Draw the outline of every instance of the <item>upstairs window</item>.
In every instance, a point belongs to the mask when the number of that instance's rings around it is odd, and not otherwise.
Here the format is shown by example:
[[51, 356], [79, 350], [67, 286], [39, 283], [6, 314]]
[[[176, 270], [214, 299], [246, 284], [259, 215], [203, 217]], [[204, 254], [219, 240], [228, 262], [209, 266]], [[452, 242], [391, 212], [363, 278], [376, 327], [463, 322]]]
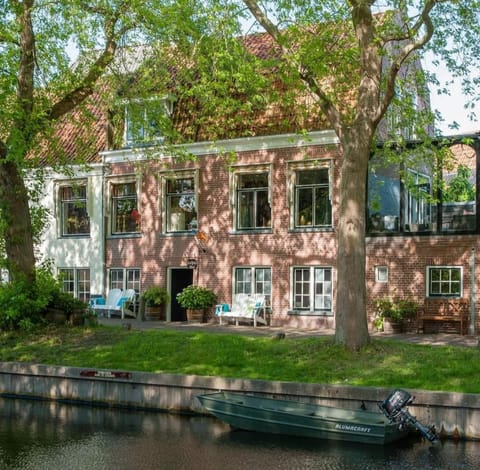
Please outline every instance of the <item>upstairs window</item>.
[[137, 146], [155, 144], [160, 144], [164, 141], [165, 131], [173, 106], [173, 97], [168, 97], [164, 98], [154, 98], [146, 100], [132, 100], [125, 104], [125, 144], [128, 146]]
[[80, 184], [76, 185], [63, 186], [59, 188], [60, 200], [60, 209], [61, 231], [61, 236], [69, 236], [88, 235], [90, 232], [90, 220], [87, 211], [87, 188], [86, 184]]
[[294, 172], [294, 228], [315, 228], [330, 227], [332, 224], [332, 210], [330, 194], [329, 168], [313, 168], [309, 169], [299, 169]]
[[137, 186], [135, 182], [127, 182], [125, 183], [111, 184], [111, 233], [114, 234], [136, 233], [140, 231], [140, 214], [138, 208]]
[[271, 168], [269, 164], [255, 164], [251, 165], [233, 166], [230, 169], [229, 180], [229, 202], [232, 213], [232, 222], [233, 230], [242, 231], [269, 231], [272, 227], [271, 190]]
[[197, 200], [198, 177], [197, 176], [198, 172], [195, 170], [191, 171], [181, 171], [174, 174], [170, 173], [162, 175], [162, 201], [161, 205], [163, 208], [164, 232], [169, 233], [196, 231], [198, 227]]
[[404, 193], [405, 219], [406, 229], [412, 231], [431, 230], [431, 203], [430, 205], [431, 181], [430, 176], [411, 170], [409, 170], [407, 176], [410, 180]]
[[237, 184], [236, 207], [237, 219], [236, 228], [240, 230], [258, 229], [271, 228], [271, 209], [269, 199], [269, 175], [266, 171], [265, 173], [250, 173], [237, 175]]

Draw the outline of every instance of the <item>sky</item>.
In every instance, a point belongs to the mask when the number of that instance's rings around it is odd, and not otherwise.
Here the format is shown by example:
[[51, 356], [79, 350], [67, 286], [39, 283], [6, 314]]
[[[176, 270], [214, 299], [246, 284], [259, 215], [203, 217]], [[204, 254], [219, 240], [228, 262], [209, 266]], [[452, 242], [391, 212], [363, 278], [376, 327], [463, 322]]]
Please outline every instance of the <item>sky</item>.
[[[450, 95], [439, 95], [433, 87], [430, 88], [430, 92], [431, 108], [439, 111], [443, 117], [444, 122], [437, 122], [436, 127], [440, 130], [442, 135], [448, 136], [449, 135], [466, 134], [480, 132], [480, 103], [476, 109], [477, 120], [471, 121], [468, 117], [469, 111], [465, 110], [464, 106], [468, 103], [468, 99], [463, 95], [459, 80], [455, 80], [454, 85], [449, 85]], [[426, 59], [422, 65], [427, 70], [434, 71], [442, 83], [452, 78], [445, 67], [436, 68]], [[458, 129], [453, 129], [448, 126], [455, 121], [459, 124]], [[480, 97], [480, 88], [477, 95]]]

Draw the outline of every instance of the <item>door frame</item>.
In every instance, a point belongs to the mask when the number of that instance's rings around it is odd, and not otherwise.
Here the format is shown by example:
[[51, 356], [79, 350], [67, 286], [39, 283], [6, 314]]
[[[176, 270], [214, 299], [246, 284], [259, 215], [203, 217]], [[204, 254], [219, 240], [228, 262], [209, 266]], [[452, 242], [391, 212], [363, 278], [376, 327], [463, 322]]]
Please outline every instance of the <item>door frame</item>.
[[[194, 272], [195, 270], [186, 266], [170, 266], [168, 267], [167, 268], [167, 290], [170, 296], [171, 296], [172, 284], [172, 272], [175, 270], [180, 270], [191, 271], [192, 273], [192, 284], [194, 280]], [[171, 298], [166, 309], [166, 319], [167, 323], [172, 321], [171, 316], [171, 307], [172, 303]]]

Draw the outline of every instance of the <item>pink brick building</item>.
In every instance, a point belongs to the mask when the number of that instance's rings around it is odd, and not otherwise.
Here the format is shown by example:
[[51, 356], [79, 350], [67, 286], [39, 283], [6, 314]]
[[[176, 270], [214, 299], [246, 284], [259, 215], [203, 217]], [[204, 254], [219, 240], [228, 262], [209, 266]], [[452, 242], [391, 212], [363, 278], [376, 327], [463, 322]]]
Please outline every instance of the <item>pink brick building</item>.
[[[53, 175], [45, 191], [45, 204], [52, 214], [41, 251], [44, 257], [53, 259], [58, 272], [63, 274], [65, 289], [86, 300], [93, 295], [104, 295], [113, 288], [134, 288], [139, 294], [151, 285], [166, 286], [172, 300], [167, 307], [167, 321], [184, 321], [185, 313], [176, 302], [176, 294], [191, 283], [214, 289], [220, 302], [231, 303], [234, 295], [241, 293], [266, 295], [271, 324], [310, 328], [333, 327], [335, 323], [336, 261], [336, 238], [339, 172], [342, 155], [334, 132], [326, 129], [318, 114], [305, 115], [308, 99], [297, 109], [269, 104], [220, 129], [224, 134], [213, 135], [182, 107], [183, 100], [167, 95], [152, 101], [132, 101], [114, 120], [107, 104], [95, 96], [93, 109], [102, 111], [92, 128], [60, 129], [68, 153], [68, 144], [83, 139], [96, 141], [96, 149], [86, 157], [91, 169], [77, 169], [75, 175]], [[436, 167], [437, 173], [423, 164], [378, 165], [374, 155], [368, 182], [367, 235], [367, 265], [368, 317], [373, 320], [375, 299], [385, 297], [411, 298], [422, 304], [429, 298], [463, 299], [468, 302], [470, 330], [478, 323], [480, 280], [480, 221], [477, 216], [480, 200], [475, 188], [479, 187], [480, 135], [473, 135], [468, 143], [452, 146], [458, 162]], [[156, 113], [167, 113], [174, 125], [185, 133], [191, 143], [166, 146], [158, 127], [145, 122], [153, 102]], [[257, 35], [249, 46], [256, 55], [269, 48], [266, 36]], [[468, 169], [459, 179], [459, 164]], [[406, 149], [414, 154], [414, 141]], [[185, 153], [195, 158], [178, 158]], [[133, 117], [144, 119], [135, 124]], [[309, 135], [300, 132], [307, 127]]]

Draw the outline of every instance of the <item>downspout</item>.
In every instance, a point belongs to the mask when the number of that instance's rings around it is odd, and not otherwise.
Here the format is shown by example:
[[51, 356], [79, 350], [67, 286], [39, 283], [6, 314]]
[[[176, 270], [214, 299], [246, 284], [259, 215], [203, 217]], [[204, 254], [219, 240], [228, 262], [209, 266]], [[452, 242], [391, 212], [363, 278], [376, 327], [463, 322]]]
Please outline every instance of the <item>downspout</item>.
[[471, 248], [470, 263], [470, 276], [471, 280], [470, 297], [470, 319], [469, 334], [473, 336], [475, 333], [475, 274], [475, 248], [473, 247]]

